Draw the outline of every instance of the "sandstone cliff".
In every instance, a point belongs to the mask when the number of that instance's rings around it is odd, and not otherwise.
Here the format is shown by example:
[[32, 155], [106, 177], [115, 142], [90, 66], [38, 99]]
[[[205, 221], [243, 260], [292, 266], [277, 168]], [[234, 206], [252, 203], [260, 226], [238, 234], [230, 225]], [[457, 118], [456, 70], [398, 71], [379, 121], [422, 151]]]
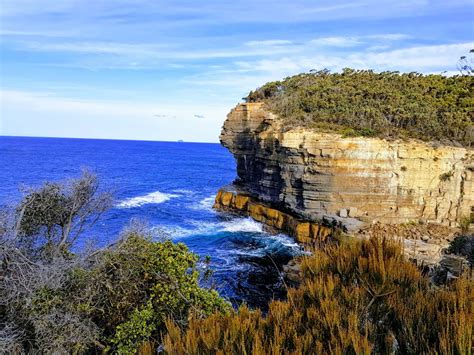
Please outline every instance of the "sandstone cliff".
[[360, 137], [343, 137], [339, 134], [321, 132], [306, 128], [281, 129], [278, 117], [267, 111], [261, 103], [238, 104], [228, 115], [220, 137], [222, 144], [231, 151], [237, 161], [237, 172], [241, 186], [248, 194], [273, 207], [311, 221], [317, 221], [329, 217], [343, 222], [353, 219], [369, 222], [400, 223], [419, 220], [447, 224], [453, 226], [458, 224], [462, 218], [470, 215], [474, 205], [474, 155], [472, 149], [438, 145], [412, 140], [407, 141]]

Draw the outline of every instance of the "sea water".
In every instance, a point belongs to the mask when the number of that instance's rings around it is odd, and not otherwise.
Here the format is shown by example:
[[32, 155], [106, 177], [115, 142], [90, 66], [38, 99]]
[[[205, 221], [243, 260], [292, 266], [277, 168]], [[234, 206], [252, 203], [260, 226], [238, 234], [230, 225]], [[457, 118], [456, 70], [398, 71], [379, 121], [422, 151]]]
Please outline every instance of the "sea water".
[[144, 221], [160, 235], [165, 235], [175, 241], [184, 243], [199, 256], [211, 256], [210, 267], [213, 271], [212, 283], [221, 294], [236, 305], [245, 302], [252, 307], [264, 307], [270, 299], [284, 297], [285, 290], [280, 274], [281, 266], [301, 251], [297, 244], [286, 235], [269, 235], [260, 224], [250, 219], [212, 210], [215, 194], [221, 186], [231, 183], [236, 176], [234, 159], [230, 153], [218, 144], [195, 143], [76, 139], [10, 137], [0, 137], [0, 206], [12, 205], [20, 199], [22, 188], [30, 186], [35, 187], [46, 181], [58, 181], [78, 176], [83, 168], [91, 170], [99, 176], [102, 187], [114, 193], [115, 205], [83, 238], [93, 238], [98, 245], [105, 245], [114, 241], [133, 218]]

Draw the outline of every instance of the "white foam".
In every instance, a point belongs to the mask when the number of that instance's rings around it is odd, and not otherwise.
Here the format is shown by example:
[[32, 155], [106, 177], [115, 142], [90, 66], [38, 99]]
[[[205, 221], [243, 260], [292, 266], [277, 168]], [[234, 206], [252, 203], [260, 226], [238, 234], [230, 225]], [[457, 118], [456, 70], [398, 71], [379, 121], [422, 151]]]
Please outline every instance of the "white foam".
[[212, 207], [214, 203], [215, 199], [215, 196], [213, 195], [210, 196], [205, 198], [198, 202], [191, 205], [190, 208], [194, 210], [205, 210], [212, 211]]
[[271, 235], [267, 237], [271, 239], [272, 239], [287, 247], [295, 249], [300, 249], [300, 247], [296, 241], [292, 238], [284, 234], [279, 234], [275, 235]]
[[257, 222], [250, 218], [238, 218], [233, 220], [220, 223], [222, 231], [231, 232], [258, 232], [263, 233], [263, 227], [261, 223]]
[[172, 198], [178, 197], [181, 195], [163, 193], [159, 191], [157, 191], [141, 196], [134, 197], [132, 198], [128, 198], [120, 202], [116, 207], [123, 208], [128, 208], [139, 207], [146, 204], [157, 204], [162, 203], [171, 199]]
[[224, 232], [236, 233], [241, 232], [251, 232], [264, 233], [262, 223], [257, 222], [250, 218], [236, 218], [229, 221], [219, 222], [204, 222], [192, 220], [187, 222], [195, 228], [189, 228], [189, 229], [178, 226], [166, 226], [161, 225], [156, 227], [165, 231], [173, 238], [178, 238], [192, 235], [209, 234]]
[[186, 229], [182, 227], [174, 226], [170, 226], [160, 225], [153, 228], [161, 231], [166, 235], [167, 235], [171, 238], [176, 238], [185, 237], [190, 235], [197, 234], [195, 230]]

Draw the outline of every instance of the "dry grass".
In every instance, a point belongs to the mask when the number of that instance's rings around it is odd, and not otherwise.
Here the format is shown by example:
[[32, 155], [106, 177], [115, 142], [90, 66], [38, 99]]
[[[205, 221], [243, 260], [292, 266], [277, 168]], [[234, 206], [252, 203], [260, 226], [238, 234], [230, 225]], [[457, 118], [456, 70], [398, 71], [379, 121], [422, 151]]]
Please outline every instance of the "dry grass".
[[327, 245], [301, 260], [303, 282], [298, 288], [288, 290], [288, 301], [272, 301], [268, 315], [243, 307], [229, 315], [214, 314], [204, 319], [191, 319], [187, 327], [182, 329], [170, 320], [166, 325], [168, 333], [163, 337], [163, 346], [168, 353], [187, 354], [283, 354], [333, 353], [337, 354], [400, 353], [472, 354], [474, 289], [473, 281], [466, 275], [445, 287], [435, 289], [414, 265], [403, 259], [400, 244], [385, 239], [376, 237], [365, 241], [350, 240], [340, 243]]

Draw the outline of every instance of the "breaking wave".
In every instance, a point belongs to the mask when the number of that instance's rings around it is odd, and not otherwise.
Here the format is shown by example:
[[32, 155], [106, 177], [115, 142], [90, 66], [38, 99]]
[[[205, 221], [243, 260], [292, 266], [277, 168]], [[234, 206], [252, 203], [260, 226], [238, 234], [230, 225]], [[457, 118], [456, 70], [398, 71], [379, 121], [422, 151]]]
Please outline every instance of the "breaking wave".
[[205, 198], [198, 202], [191, 205], [190, 206], [191, 209], [196, 210], [201, 210], [212, 211], [212, 207], [214, 203], [215, 199], [215, 195], [214, 194], [210, 196]]
[[139, 207], [146, 204], [157, 204], [162, 203], [173, 198], [181, 196], [177, 194], [170, 194], [164, 193], [157, 191], [151, 193], [141, 196], [134, 197], [125, 199], [118, 204], [117, 203], [117, 207], [122, 208], [128, 208]]
[[211, 234], [222, 232], [237, 233], [241, 232], [242, 233], [248, 232], [252, 233], [263, 233], [263, 227], [261, 223], [257, 222], [250, 218], [235, 218], [231, 220], [220, 222], [213, 222], [189, 221], [190, 226], [192, 227], [186, 228], [179, 226], [156, 226], [156, 228], [164, 231], [169, 234], [173, 238], [179, 238], [192, 235]]

